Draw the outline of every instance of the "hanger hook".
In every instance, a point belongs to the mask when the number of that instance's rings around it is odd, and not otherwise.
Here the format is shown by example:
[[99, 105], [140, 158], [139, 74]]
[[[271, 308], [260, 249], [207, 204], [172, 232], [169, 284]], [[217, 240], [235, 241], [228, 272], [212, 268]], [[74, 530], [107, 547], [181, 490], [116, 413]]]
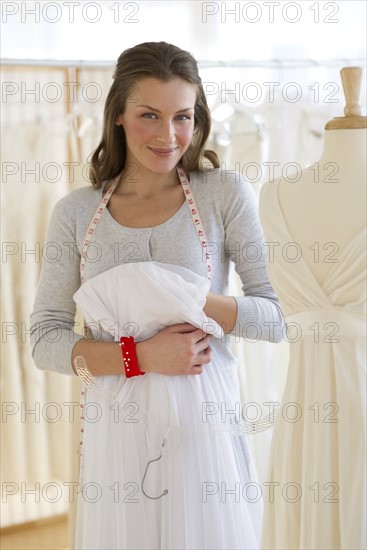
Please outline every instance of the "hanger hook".
[[168, 494], [168, 490], [166, 489], [163, 491], [161, 495], [155, 497], [151, 496], [148, 495], [145, 491], [143, 486], [148, 470], [149, 465], [153, 462], [160, 460], [162, 456], [164, 447], [167, 439], [167, 435], [169, 430], [169, 428], [168, 428], [164, 439], [162, 444], [160, 456], [158, 458], [150, 460], [147, 464], [145, 470], [141, 485], [142, 492], [147, 498], [154, 499], [158, 499]]

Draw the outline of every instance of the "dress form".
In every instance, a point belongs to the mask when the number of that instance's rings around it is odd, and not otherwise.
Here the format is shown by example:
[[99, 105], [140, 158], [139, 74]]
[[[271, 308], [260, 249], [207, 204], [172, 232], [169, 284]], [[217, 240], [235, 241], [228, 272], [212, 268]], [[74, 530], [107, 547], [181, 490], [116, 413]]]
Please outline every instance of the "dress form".
[[[280, 179], [263, 184], [260, 197], [260, 215], [266, 239], [278, 252], [269, 253], [267, 265], [270, 280], [279, 298], [288, 328], [289, 354], [287, 378], [278, 417], [275, 424], [269, 460], [268, 482], [279, 488], [278, 493], [265, 498], [261, 548], [267, 550], [364, 550], [366, 546], [366, 336], [365, 187], [365, 167], [366, 119], [355, 112], [359, 86], [347, 84], [362, 71], [353, 68], [350, 78], [348, 69], [343, 70], [342, 75], [347, 104], [344, 117], [338, 117], [326, 125], [324, 151], [319, 162], [299, 173], [294, 183]], [[300, 412], [296, 419], [288, 417], [284, 410], [291, 404]], [[297, 487], [297, 494], [287, 495], [285, 489], [290, 486]], [[303, 254], [294, 259], [294, 243]], [[331, 498], [326, 493], [331, 489], [335, 492]], [[319, 180], [315, 170], [319, 164]], [[333, 258], [330, 262], [330, 243]], [[318, 244], [319, 257], [315, 258]]]
[[[362, 69], [355, 67], [341, 69], [341, 75], [346, 102], [344, 112], [345, 116], [332, 119], [325, 126], [324, 149], [320, 160], [304, 170], [292, 181], [280, 180], [279, 185], [279, 200], [285, 221], [295, 242], [301, 247], [302, 256], [319, 283], [324, 280], [334, 263], [327, 259], [335, 259], [356, 234], [364, 227], [366, 219], [366, 155], [367, 117], [361, 115], [361, 109], [358, 102]], [[317, 246], [319, 251], [318, 260], [315, 255]]]

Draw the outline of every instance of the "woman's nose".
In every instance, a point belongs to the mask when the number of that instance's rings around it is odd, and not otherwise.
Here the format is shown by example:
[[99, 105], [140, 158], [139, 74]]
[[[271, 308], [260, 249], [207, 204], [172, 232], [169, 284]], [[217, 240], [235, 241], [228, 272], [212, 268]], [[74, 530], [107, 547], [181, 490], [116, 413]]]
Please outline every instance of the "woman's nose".
[[157, 140], [163, 142], [167, 144], [171, 144], [174, 140], [174, 136], [175, 132], [174, 125], [171, 121], [162, 121], [159, 128], [157, 136]]

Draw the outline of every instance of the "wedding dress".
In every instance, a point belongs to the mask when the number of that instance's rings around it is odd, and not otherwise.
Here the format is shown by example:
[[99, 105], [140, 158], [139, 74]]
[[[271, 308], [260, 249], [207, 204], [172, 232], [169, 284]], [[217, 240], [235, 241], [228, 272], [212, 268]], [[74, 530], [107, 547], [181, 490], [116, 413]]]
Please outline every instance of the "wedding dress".
[[361, 229], [341, 252], [320, 285], [302, 256], [292, 263], [285, 251], [287, 246], [296, 244], [287, 226], [278, 198], [279, 181], [265, 183], [261, 191], [260, 211], [265, 237], [268, 241], [276, 244], [281, 252], [267, 265], [270, 280], [280, 300], [287, 325], [290, 354], [287, 380], [274, 431], [267, 480], [269, 491], [264, 498], [264, 518], [261, 547], [265, 549], [365, 549], [366, 533], [366, 314], [366, 228]]

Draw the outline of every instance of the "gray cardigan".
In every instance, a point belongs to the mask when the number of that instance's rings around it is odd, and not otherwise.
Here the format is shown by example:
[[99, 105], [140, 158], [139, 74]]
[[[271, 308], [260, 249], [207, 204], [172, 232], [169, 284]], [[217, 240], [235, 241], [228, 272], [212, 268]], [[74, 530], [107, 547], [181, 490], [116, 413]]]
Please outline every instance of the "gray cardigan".
[[[278, 300], [268, 279], [265, 265], [266, 255], [263, 235], [259, 220], [255, 193], [240, 174], [218, 169], [205, 172], [192, 172], [189, 179], [205, 230], [213, 268], [211, 291], [226, 295], [230, 260], [234, 262], [235, 268], [242, 281], [243, 296], [235, 296], [238, 308], [237, 322], [231, 334], [241, 338], [278, 342], [283, 338], [284, 323]], [[47, 235], [43, 256], [43, 264], [31, 319], [31, 338], [34, 360], [37, 367], [70, 375], [74, 373], [71, 363], [72, 348], [82, 336], [74, 331], [75, 306], [73, 295], [80, 286], [80, 255], [88, 225], [101, 198], [103, 186], [97, 190], [90, 186], [73, 191], [59, 201], [53, 209]], [[186, 201], [172, 217], [160, 225], [150, 228], [129, 228], [121, 225], [105, 210], [92, 238], [85, 269], [85, 280], [124, 262], [155, 261], [183, 266], [201, 275], [206, 276], [206, 264]], [[233, 362], [229, 349], [228, 334], [224, 341], [214, 338], [212, 344], [222, 356], [224, 361]]]

